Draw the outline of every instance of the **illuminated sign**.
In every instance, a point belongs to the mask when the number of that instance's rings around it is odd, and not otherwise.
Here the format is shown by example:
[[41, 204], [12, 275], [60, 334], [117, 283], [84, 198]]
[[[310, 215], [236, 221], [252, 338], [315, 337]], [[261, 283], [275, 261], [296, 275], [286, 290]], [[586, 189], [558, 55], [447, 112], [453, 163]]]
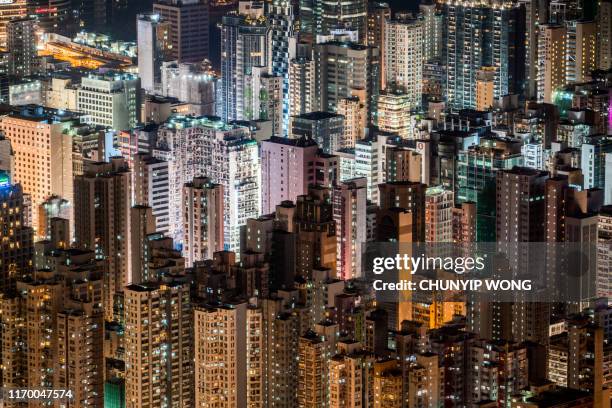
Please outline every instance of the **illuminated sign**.
[[0, 0], [0, 5], [5, 4], [13, 4], [15, 0]]
[[[35, 9], [35, 13], [37, 14], [41, 14], [48, 13], [57, 12], [57, 7], [52, 7], [50, 8], [41, 8]], [[1, 1], [3, 0], [0, 0]]]
[[10, 179], [8, 173], [1, 171], [0, 172], [0, 189], [6, 188], [10, 187]]

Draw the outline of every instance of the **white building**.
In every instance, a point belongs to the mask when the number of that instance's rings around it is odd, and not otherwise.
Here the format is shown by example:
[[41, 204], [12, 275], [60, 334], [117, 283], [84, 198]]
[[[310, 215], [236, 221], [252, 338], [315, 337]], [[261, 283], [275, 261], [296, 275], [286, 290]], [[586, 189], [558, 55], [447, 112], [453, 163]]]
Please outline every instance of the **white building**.
[[168, 235], [170, 232], [170, 202], [169, 197], [170, 191], [168, 163], [145, 154], [139, 153], [134, 156], [132, 164], [132, 179], [133, 205], [138, 205], [151, 207], [155, 222], [156, 231]]
[[138, 57], [138, 73], [141, 79], [141, 85], [144, 90], [149, 93], [154, 92], [156, 86], [160, 81], [160, 68], [162, 60], [161, 39], [158, 38], [160, 22], [161, 20], [160, 15], [156, 13], [144, 13], [137, 16], [137, 35]]
[[525, 144], [521, 148], [521, 152], [524, 157], [524, 166], [539, 170], [544, 170], [544, 156], [543, 147], [542, 143], [537, 143], [533, 142]]
[[251, 136], [248, 128], [227, 124], [215, 117], [176, 116], [173, 117], [159, 129], [157, 147], [154, 151], [154, 156], [169, 162], [170, 204], [170, 233], [176, 242], [183, 242], [182, 207], [182, 191], [183, 185], [190, 182], [197, 176], [208, 177], [213, 183], [222, 184], [224, 191], [224, 245], [227, 250], [238, 251], [240, 243], [240, 229], [249, 218], [259, 217], [261, 196], [260, 185], [260, 168], [257, 143]]
[[198, 63], [179, 63], [175, 61], [169, 62], [163, 62], [161, 68], [161, 86], [160, 93], [165, 96], [176, 98], [191, 105], [191, 112], [195, 112], [199, 115], [215, 115], [215, 94], [217, 87], [218, 79], [210, 69], [202, 64]]
[[80, 87], [77, 92], [77, 110], [90, 115], [92, 124], [109, 127], [117, 131], [134, 128], [138, 122], [140, 78], [132, 74], [113, 72], [108, 72], [104, 74], [92, 74], [82, 78]]
[[423, 46], [424, 37], [422, 22], [417, 20], [390, 20], [385, 25], [385, 32], [384, 61], [386, 84], [389, 87], [396, 88], [400, 90], [408, 96], [412, 108], [420, 106], [422, 90]]

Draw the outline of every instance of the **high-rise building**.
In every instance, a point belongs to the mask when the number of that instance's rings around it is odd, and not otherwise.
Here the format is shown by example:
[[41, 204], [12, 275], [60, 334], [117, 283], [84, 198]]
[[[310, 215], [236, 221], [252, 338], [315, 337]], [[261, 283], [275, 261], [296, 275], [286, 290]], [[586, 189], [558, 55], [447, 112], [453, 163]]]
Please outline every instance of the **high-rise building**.
[[[496, 186], [497, 195], [496, 218], [496, 238], [509, 260], [511, 268], [517, 269], [536, 264], [536, 259], [541, 258], [542, 254], [524, 245], [515, 245], [511, 243], [544, 242], [545, 204], [545, 184], [549, 173], [529, 168], [521, 167], [514, 167], [509, 170], [502, 170], [497, 173]], [[532, 341], [547, 345], [550, 315], [550, 307], [547, 303], [525, 302], [518, 294], [516, 301], [512, 303], [510, 308], [500, 308], [493, 313], [492, 322], [493, 328], [500, 327], [502, 333], [507, 332], [504, 326], [511, 325], [512, 340], [519, 342]]]
[[167, 33], [168, 23], [162, 21], [159, 14], [155, 13], [138, 14], [136, 23], [138, 50], [138, 72], [141, 82], [141, 86], [146, 92], [153, 93], [157, 85], [161, 83], [161, 66], [163, 59], [163, 45], [165, 40], [164, 33]]
[[252, 139], [248, 128], [235, 125], [229, 125], [215, 117], [204, 117], [175, 116], [159, 128], [157, 146], [153, 155], [169, 163], [170, 200], [170, 234], [175, 242], [182, 242], [184, 231], [182, 223], [182, 186], [192, 181], [194, 177], [203, 176], [209, 178], [211, 182], [223, 185], [224, 225], [224, 247], [229, 250], [238, 251], [240, 243], [240, 229], [249, 218], [257, 218], [260, 210], [260, 188], [258, 147], [256, 141]]
[[597, 251], [598, 255], [597, 262], [596, 293], [597, 297], [612, 299], [612, 256], [611, 252], [612, 246], [612, 206], [608, 205], [601, 208], [598, 224], [598, 243]]
[[496, 174], [499, 170], [510, 169], [514, 166], [521, 166], [523, 160], [520, 149], [520, 143], [516, 142], [487, 138], [481, 140], [480, 145], [471, 147], [465, 151], [460, 151], [457, 166], [457, 187], [456, 198], [458, 203], [471, 202], [475, 203], [477, 215], [476, 226], [476, 237], [479, 242], [495, 242], [494, 228], [495, 222], [496, 200], [493, 193]]
[[566, 22], [566, 54], [566, 58], [565, 83], [578, 82], [586, 82], [592, 71], [596, 70], [597, 64], [596, 44], [597, 42], [597, 28], [595, 22], [589, 22], [573, 20]]
[[411, 109], [416, 107], [413, 103], [411, 96], [401, 91], [386, 90], [379, 93], [377, 100], [377, 109], [375, 117], [375, 123], [381, 131], [397, 134], [403, 138], [409, 138], [412, 133]]
[[443, 4], [447, 25], [447, 37], [446, 58], [447, 68], [448, 106], [455, 108], [474, 108], [476, 103], [476, 72], [483, 66], [491, 66], [495, 67], [494, 97], [497, 98], [507, 94], [518, 93], [522, 90], [525, 70], [524, 64], [525, 46], [525, 9], [519, 5], [510, 6], [486, 0], [473, 3], [464, 2]]
[[289, 408], [297, 405], [297, 396], [295, 391], [297, 387], [297, 376], [298, 370], [296, 357], [298, 350], [298, 340], [299, 336], [298, 317], [292, 313], [292, 308], [285, 307], [283, 298], [262, 299], [264, 351], [263, 357], [265, 377], [264, 384], [265, 390], [264, 399], [269, 405]]
[[380, 65], [380, 56], [379, 49], [354, 43], [334, 41], [315, 45], [313, 49], [315, 73], [315, 88], [313, 110], [335, 112], [340, 100], [358, 95], [368, 110], [368, 118], [370, 118], [379, 86]]
[[421, 103], [423, 58], [423, 44], [424, 38], [423, 23], [418, 20], [388, 20], [385, 24], [385, 41], [383, 59], [384, 59], [386, 88], [400, 91], [406, 95], [412, 109], [419, 107]]
[[75, 219], [75, 239], [78, 247], [93, 251], [100, 257], [107, 259], [109, 267], [109, 273], [104, 275], [104, 300], [105, 316], [107, 320], [113, 320], [113, 307], [117, 294], [123, 291], [124, 287], [132, 281], [130, 263], [130, 224], [129, 220], [131, 200], [130, 186], [131, 175], [124, 158], [113, 158], [109, 163], [103, 162], [87, 164], [84, 174], [76, 177], [74, 181], [75, 195], [74, 205]]
[[153, 12], [159, 14], [161, 18], [169, 23], [168, 44], [168, 57], [172, 60], [176, 60], [180, 62], [200, 62], [209, 57], [209, 19], [208, 2], [204, 0], [161, 0], [153, 3]]
[[402, 395], [402, 373], [396, 360], [377, 361], [373, 368], [374, 373], [373, 384], [374, 391], [373, 406], [376, 408], [400, 408], [403, 406]]
[[391, 18], [391, 10], [388, 3], [384, 2], [368, 2], [367, 31], [367, 41], [366, 45], [373, 47], [381, 47], [384, 43], [385, 21]]
[[351, 0], [340, 3], [332, 0], [300, 0], [300, 8], [301, 28], [300, 33], [307, 42], [315, 44], [318, 36], [327, 36], [338, 30], [346, 30], [354, 32], [359, 43], [366, 44], [367, 38], [367, 13], [368, 9], [366, 0]]
[[537, 99], [539, 102], [552, 103], [553, 92], [559, 87], [565, 84], [565, 77], [566, 39], [567, 31], [566, 27], [557, 25], [544, 25], [540, 27], [540, 32], [538, 38], [537, 82]]
[[477, 71], [476, 78], [476, 104], [475, 109], [478, 111], [484, 111], [488, 110], [493, 106], [494, 100], [494, 95], [495, 67], [483, 67]]
[[363, 137], [366, 126], [366, 111], [365, 107], [358, 97], [353, 97], [349, 98], [341, 99], [337, 107], [337, 113], [344, 116], [344, 134], [341, 142], [339, 148], [344, 149], [351, 149], [355, 147], [356, 141], [362, 139]]
[[283, 90], [284, 78], [280, 76], [269, 75], [266, 67], [253, 67], [250, 75], [245, 77], [245, 94], [243, 119], [248, 120], [265, 121], [269, 121], [271, 126], [272, 135], [277, 136], [282, 135], [284, 122], [283, 114], [284, 102]]
[[373, 393], [371, 388], [372, 370], [372, 366], [374, 363], [374, 356], [361, 352], [361, 344], [357, 342], [340, 342], [338, 346], [340, 353], [334, 356], [330, 361], [330, 395], [329, 408], [339, 408], [348, 406], [358, 408], [362, 408], [368, 406], [368, 402]]
[[[2, 311], [2, 346], [3, 384], [10, 387], [53, 387], [57, 337], [56, 328], [58, 313], [61, 309], [63, 297], [62, 286], [59, 279], [51, 272], [38, 274], [36, 279], [25, 279], [17, 283], [17, 290], [11, 294], [4, 295], [0, 300], [0, 307]], [[29, 328], [25, 322], [31, 322]]]
[[466, 381], [470, 384], [474, 384], [473, 391], [467, 394], [468, 400], [478, 403], [484, 401], [496, 401], [500, 404], [508, 406], [518, 392], [528, 386], [528, 370], [527, 349], [524, 345], [508, 342], [490, 342], [481, 340], [469, 345], [467, 351], [470, 361]]
[[287, 200], [295, 202], [298, 196], [306, 194], [310, 184], [315, 183], [314, 166], [318, 150], [318, 146], [314, 140], [306, 137], [301, 137], [296, 139], [273, 137], [261, 143], [262, 197], [262, 214], [269, 214], [275, 211], [276, 206]]
[[605, 185], [607, 181], [605, 178], [606, 172], [606, 154], [612, 153], [612, 137], [601, 135], [595, 135], [584, 138], [581, 148], [581, 160], [580, 164], [584, 177], [584, 188], [596, 188], [605, 189]]
[[82, 78], [80, 87], [77, 91], [77, 110], [90, 116], [92, 124], [109, 127], [117, 131], [133, 129], [137, 124], [140, 113], [140, 80], [136, 75], [109, 71], [103, 74], [92, 74]]
[[271, 5], [268, 12], [268, 16], [270, 24], [271, 44], [271, 52], [270, 71], [273, 76], [280, 77], [282, 82], [281, 91], [282, 111], [282, 125], [280, 135], [286, 136], [288, 134], [290, 110], [289, 92], [290, 82], [290, 62], [296, 55], [296, 37], [294, 31], [294, 16], [292, 3], [287, 0], [276, 0]]
[[314, 141], [326, 154], [332, 154], [341, 147], [341, 143], [344, 135], [344, 117], [339, 114], [321, 111], [308, 113], [297, 116], [291, 118], [291, 135], [295, 138], [304, 138]]
[[315, 83], [314, 79], [315, 73], [313, 60], [309, 58], [301, 57], [289, 61], [289, 110], [290, 116], [294, 116], [312, 112], [315, 101]]
[[471, 202], [463, 202], [463, 203], [454, 208], [453, 209], [453, 242], [458, 243], [471, 243], [476, 242], [476, 218], [477, 216], [475, 203]]
[[219, 115], [226, 121], [242, 120], [248, 119], [245, 107], [245, 100], [247, 95], [246, 76], [251, 75], [254, 67], [263, 67], [268, 66], [268, 42], [269, 28], [263, 15], [256, 17], [234, 13], [223, 16], [221, 28], [221, 79], [220, 104], [218, 108]]
[[148, 154], [139, 153], [134, 155], [131, 167], [132, 187], [132, 193], [133, 197], [131, 201], [134, 205], [151, 206], [153, 216], [155, 217], [155, 231], [165, 234], [168, 234], [170, 230], [170, 206], [169, 202], [170, 190], [168, 162], [155, 158]]
[[191, 334], [193, 326], [192, 314], [188, 284], [171, 282], [162, 284], [149, 282], [125, 287], [125, 362], [126, 366], [125, 389], [125, 406], [130, 408], [163, 406], [174, 407], [190, 406], [193, 400], [193, 347]]
[[33, 230], [27, 223], [26, 215], [28, 211], [21, 186], [17, 184], [11, 184], [9, 174], [0, 170], [0, 251], [3, 255], [0, 265], [0, 292], [6, 293], [15, 288], [16, 280], [30, 273], [33, 269], [32, 259], [33, 255]]
[[336, 247], [336, 225], [333, 218], [333, 210], [329, 188], [311, 186], [307, 195], [302, 195], [297, 198], [293, 223], [297, 235], [296, 246], [297, 250], [296, 259], [296, 275], [304, 277], [310, 277], [314, 268], [327, 268], [331, 270], [335, 270], [337, 252]]
[[425, 207], [426, 186], [418, 182], [402, 181], [396, 182], [389, 182], [378, 185], [379, 190], [380, 210], [380, 218], [377, 223], [379, 238], [385, 241], [395, 238], [399, 242], [405, 242], [398, 239], [403, 236], [409, 239], [407, 242], [416, 242], [416, 243], [425, 242]]
[[610, 39], [612, 36], [612, 1], [607, 0], [599, 2], [596, 20], [597, 28], [597, 43], [596, 47], [597, 57], [597, 68], [603, 70], [609, 70], [612, 66], [612, 40]]
[[[219, 79], [211, 69], [209, 63], [179, 63], [175, 61], [161, 63], [161, 94], [168, 97], [177, 98], [178, 100], [189, 104], [189, 112], [198, 115], [215, 115], [215, 99], [219, 84]], [[160, 123], [166, 119], [154, 121]], [[147, 119], [143, 117], [143, 122]]]
[[27, 0], [27, 14], [36, 18], [39, 26], [45, 33], [56, 33], [70, 37], [75, 34], [76, 30], [72, 11], [73, 3], [71, 0]]
[[194, 310], [194, 323], [193, 328], [195, 339], [194, 345], [195, 355], [195, 406], [204, 407], [213, 405], [220, 406], [263, 406], [264, 392], [263, 379], [264, 369], [263, 352], [264, 344], [262, 311], [244, 302], [234, 302], [215, 306], [197, 306]]
[[297, 391], [298, 399], [298, 406], [301, 408], [312, 408], [324, 406], [329, 402], [330, 394], [330, 378], [329, 365], [331, 358], [335, 353], [335, 345], [337, 325], [331, 325], [327, 326], [317, 325], [314, 331], [310, 330], [300, 337], [298, 351], [298, 387]]
[[367, 179], [362, 177], [344, 181], [335, 186], [332, 193], [333, 217], [336, 224], [337, 253], [336, 260], [337, 276], [341, 279], [348, 280], [360, 277], [362, 273], [361, 266], [361, 245], [366, 242], [366, 212], [367, 190]]
[[453, 242], [453, 199], [454, 195], [452, 191], [437, 186], [426, 189], [425, 204], [425, 238], [426, 242]]
[[[73, 139], [68, 130], [78, 125], [80, 115], [73, 112], [45, 108], [38, 106], [27, 106], [10, 114], [2, 119], [1, 126], [6, 136], [10, 140], [14, 156], [14, 174], [10, 176], [14, 183], [20, 183], [24, 192], [30, 195], [33, 207], [32, 216], [32, 226], [38, 227], [38, 207], [49, 197], [54, 195], [61, 197], [69, 202], [73, 202]], [[39, 235], [44, 235], [45, 231], [35, 231]]]
[[32, 18], [21, 18], [12, 20], [6, 23], [6, 45], [9, 52], [9, 73], [16, 76], [29, 76], [36, 72], [38, 67], [37, 52], [37, 41], [36, 37], [37, 21]]
[[11, 20], [26, 17], [27, 10], [26, 5], [27, 5], [26, 0], [16, 0], [0, 5], [0, 46], [5, 47], [7, 46], [7, 23]]
[[190, 268], [195, 262], [213, 258], [214, 253], [223, 250], [224, 234], [223, 200], [224, 196], [222, 185], [211, 183], [209, 179], [202, 177], [195, 177], [191, 183], [187, 183], [183, 188], [183, 224], [185, 229], [184, 233], [183, 252], [186, 258], [186, 265]]
[[441, 57], [442, 51], [443, 15], [439, 13], [437, 4], [434, 2], [429, 3], [423, 3], [419, 5], [420, 18], [423, 23], [423, 60], [426, 62]]

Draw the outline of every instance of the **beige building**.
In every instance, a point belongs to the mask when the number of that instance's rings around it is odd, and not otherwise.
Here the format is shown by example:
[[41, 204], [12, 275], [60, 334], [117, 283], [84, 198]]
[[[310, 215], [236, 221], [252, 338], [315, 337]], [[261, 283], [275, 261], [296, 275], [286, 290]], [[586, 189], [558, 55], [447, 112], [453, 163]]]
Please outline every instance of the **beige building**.
[[496, 69], [495, 67], [483, 67], [476, 72], [476, 110], [481, 111], [487, 110], [493, 106], [494, 98], [495, 77]]
[[413, 106], [409, 95], [405, 93], [393, 91], [382, 92], [378, 95], [376, 124], [381, 131], [398, 134], [403, 138], [408, 138], [412, 135], [411, 122], [411, 115], [410, 111]]
[[354, 97], [341, 99], [338, 104], [337, 113], [344, 116], [344, 134], [342, 139], [339, 144], [339, 148], [354, 148], [356, 141], [363, 138], [366, 125], [366, 110], [364, 105], [360, 99], [356, 96]]
[[261, 309], [255, 308], [245, 302], [239, 302], [216, 307], [196, 307], [194, 311], [195, 357], [195, 406], [227, 408], [239, 407], [256, 408], [263, 407], [264, 390], [263, 383], [263, 325]]
[[105, 256], [109, 263], [109, 273], [105, 274], [104, 285], [104, 304], [105, 316], [108, 321], [113, 319], [113, 306], [116, 299], [115, 295], [123, 290], [123, 287], [132, 281], [130, 257], [130, 210], [131, 198], [130, 185], [131, 175], [124, 158], [113, 158], [110, 163], [101, 162], [88, 164], [83, 175], [77, 176], [74, 181], [75, 197], [74, 205], [75, 221], [75, 239], [78, 247], [95, 251], [97, 254]]
[[78, 87], [72, 84], [72, 80], [70, 78], [58, 77], [53, 77], [45, 83], [44, 94], [46, 105], [52, 108], [58, 109], [77, 110], [77, 91]]
[[[32, 223], [33, 227], [38, 227], [38, 207], [50, 196], [57, 195], [73, 203], [73, 147], [72, 138], [68, 131], [78, 123], [79, 115], [75, 113], [46, 108], [38, 106], [27, 106], [2, 118], [0, 124], [0, 128], [10, 141], [14, 154], [14, 173], [12, 177], [13, 183], [21, 183], [23, 191], [31, 196], [33, 209], [32, 214]], [[36, 235], [42, 235], [45, 231], [36, 231]]]
[[188, 284], [178, 283], [144, 283], [137, 285], [130, 285], [125, 288], [125, 357], [126, 371], [125, 384], [126, 408], [180, 407], [192, 406], [193, 379], [192, 332], [191, 308]]
[[538, 40], [537, 90], [537, 98], [538, 102], [552, 103], [553, 92], [559, 87], [565, 85], [565, 68], [566, 46], [566, 38], [567, 30], [564, 26], [550, 25], [542, 25], [540, 28], [540, 34]]
[[440, 186], [427, 188], [425, 196], [425, 228], [426, 242], [452, 242], [453, 234], [453, 199], [454, 195], [452, 190], [447, 190]]
[[183, 220], [184, 234], [183, 251], [188, 267], [192, 266], [195, 262], [213, 258], [214, 252], [223, 250], [224, 229], [223, 218], [223, 186], [212, 182], [206, 177], [195, 177], [192, 182], [184, 185], [183, 190]]
[[402, 395], [402, 372], [399, 368], [399, 363], [395, 360], [387, 360], [374, 363], [374, 408], [400, 408], [403, 406]]
[[386, 21], [384, 25], [385, 30], [384, 37], [384, 56], [383, 54], [385, 73], [386, 87], [402, 91], [408, 97], [409, 109], [413, 109], [420, 106], [422, 90], [423, 49], [424, 35], [423, 24], [420, 20], [397, 19]]

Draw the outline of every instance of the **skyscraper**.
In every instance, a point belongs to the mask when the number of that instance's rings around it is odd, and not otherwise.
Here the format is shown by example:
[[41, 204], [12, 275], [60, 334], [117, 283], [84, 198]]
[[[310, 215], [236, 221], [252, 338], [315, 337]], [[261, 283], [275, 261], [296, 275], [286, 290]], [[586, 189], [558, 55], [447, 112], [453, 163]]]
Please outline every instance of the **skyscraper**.
[[232, 302], [216, 306], [198, 306], [194, 309], [195, 361], [195, 405], [200, 407], [212, 404], [223, 406], [263, 406], [263, 372], [264, 367], [262, 359], [264, 346], [262, 333], [263, 325], [261, 309], [255, 308], [244, 302]]
[[153, 12], [159, 14], [161, 18], [169, 23], [169, 58], [182, 62], [200, 62], [209, 57], [209, 26], [208, 2], [204, 0], [161, 0], [153, 3]]
[[161, 66], [163, 59], [163, 51], [162, 46], [165, 40], [163, 37], [164, 33], [164, 28], [168, 28], [168, 23], [162, 21], [159, 14], [155, 13], [146, 13], [137, 15], [137, 31], [138, 55], [138, 71], [140, 78], [142, 88], [151, 94], [161, 82]]
[[591, 72], [597, 68], [597, 56], [596, 52], [597, 36], [597, 30], [595, 22], [571, 20], [566, 22], [567, 31], [566, 46], [566, 62], [565, 83], [579, 82], [585, 82], [590, 78]]
[[[51, 109], [35, 106], [27, 106], [10, 114], [2, 119], [1, 126], [10, 142], [15, 155], [14, 173], [11, 177], [14, 183], [20, 183], [24, 192], [30, 195], [34, 211], [32, 211], [32, 226], [38, 226], [38, 207], [49, 197], [55, 195], [63, 198], [69, 202], [73, 202], [73, 139], [68, 130], [78, 125], [80, 115], [73, 112]], [[43, 235], [46, 231], [35, 231], [39, 235]]]
[[251, 136], [248, 128], [235, 125], [229, 125], [215, 117], [193, 117], [177, 115], [160, 127], [154, 156], [167, 161], [169, 165], [170, 197], [170, 234], [176, 242], [182, 242], [184, 235], [182, 220], [182, 186], [199, 176], [208, 177], [212, 182], [223, 186], [224, 200], [224, 247], [237, 252], [240, 242], [240, 227], [245, 224], [248, 218], [254, 218], [259, 215], [261, 194], [259, 184], [259, 160], [257, 143]]
[[294, 139], [275, 137], [262, 141], [261, 147], [262, 191], [262, 214], [269, 214], [275, 211], [276, 206], [287, 200], [295, 201], [299, 195], [306, 194], [309, 185], [316, 181], [313, 172], [318, 149], [316, 142], [312, 139], [305, 137], [300, 137]]
[[367, 13], [368, 9], [366, 0], [351, 0], [340, 3], [332, 0], [300, 0], [300, 15], [302, 23], [301, 35], [303, 33], [306, 41], [314, 44], [317, 40], [317, 36], [323, 36], [328, 35], [337, 30], [348, 30], [357, 33], [357, 41], [361, 44], [366, 44], [367, 40]]
[[4, 294], [15, 288], [16, 280], [31, 272], [33, 268], [32, 260], [33, 254], [33, 230], [27, 223], [26, 215], [27, 211], [22, 188], [19, 184], [11, 184], [9, 176], [6, 172], [0, 170], [0, 250], [3, 260], [0, 264], [0, 289]]
[[423, 23], [418, 20], [396, 19], [385, 22], [385, 41], [383, 59], [384, 59], [386, 88], [403, 92], [408, 98], [410, 105], [410, 109], [418, 108], [421, 104], [423, 57], [423, 48], [424, 34]]
[[246, 96], [245, 77], [252, 74], [252, 67], [263, 67], [268, 65], [268, 37], [269, 29], [263, 16], [242, 15], [235, 13], [231, 13], [224, 16], [222, 20], [221, 33], [221, 99], [218, 113], [225, 121], [242, 120], [246, 119], [244, 101]]
[[296, 55], [296, 38], [294, 32], [294, 19], [293, 6], [289, 0], [276, 0], [271, 5], [268, 13], [270, 26], [271, 42], [271, 55], [270, 68], [271, 74], [282, 78], [282, 122], [281, 135], [286, 136], [288, 133], [290, 110], [289, 97], [289, 88], [290, 80], [289, 71], [290, 62]]
[[7, 35], [7, 24], [10, 20], [22, 18], [26, 16], [26, 0], [15, 0], [17, 1], [8, 2], [4, 4], [0, 5], [1, 14], [0, 21], [0, 46], [6, 47]]
[[369, 118], [372, 112], [379, 86], [379, 70], [380, 56], [379, 49], [358, 44], [334, 41], [315, 45], [313, 50], [315, 71], [315, 96], [313, 110], [335, 112], [340, 100], [356, 95], [363, 95], [360, 99], [367, 109]]
[[117, 131], [125, 130], [134, 128], [138, 123], [140, 103], [140, 80], [137, 76], [132, 74], [107, 71], [106, 73], [94, 74], [82, 78], [81, 85], [77, 91], [77, 110], [91, 116], [91, 123], [110, 128]]
[[366, 218], [367, 179], [362, 177], [344, 181], [335, 186], [332, 193], [333, 216], [336, 226], [337, 251], [336, 264], [338, 278], [346, 280], [353, 279], [361, 276], [361, 262], [362, 244], [366, 242]]
[[116, 297], [131, 280], [130, 249], [130, 225], [129, 220], [131, 199], [130, 195], [131, 175], [124, 158], [113, 158], [111, 162], [92, 163], [86, 167], [84, 174], [76, 177], [74, 182], [75, 192], [74, 210], [75, 214], [75, 238], [77, 246], [95, 252], [97, 256], [108, 260], [109, 273], [104, 275], [104, 304], [105, 316], [108, 321], [113, 320], [113, 307]]
[[6, 44], [9, 51], [9, 73], [18, 76], [27, 76], [37, 72], [38, 68], [36, 41], [36, 36], [37, 20], [30, 18], [20, 18], [9, 21], [6, 25]]
[[476, 71], [483, 66], [492, 66], [496, 69], [494, 91], [495, 98], [511, 93], [519, 93], [523, 88], [524, 75], [525, 41], [525, 9], [519, 5], [507, 5], [487, 0], [474, 3], [461, 2], [444, 4], [444, 12], [448, 26], [446, 58], [447, 69], [448, 105], [454, 108], [474, 108], [476, 103]]
[[188, 284], [174, 283], [150, 283], [135, 284], [125, 287], [125, 353], [126, 357], [125, 400], [126, 407], [155, 407], [160, 405], [178, 407], [191, 405], [193, 400], [193, 346], [191, 341], [192, 315]]
[[596, 47], [597, 53], [597, 65], [598, 69], [605, 70], [612, 68], [612, 40], [609, 39], [612, 37], [612, 1], [607, 0], [599, 3], [598, 11], [596, 19], [597, 29], [597, 43]]
[[211, 183], [209, 179], [201, 177], [195, 177], [192, 182], [186, 184], [183, 188], [183, 224], [185, 228], [183, 247], [187, 267], [191, 267], [195, 262], [213, 258], [213, 253], [223, 250], [224, 234], [223, 200], [224, 196], [222, 185]]
[[289, 108], [290, 116], [299, 115], [313, 111], [315, 100], [315, 84], [314, 77], [315, 73], [313, 59], [304, 57], [299, 57], [290, 61], [289, 66]]
[[453, 191], [438, 187], [431, 187], [426, 190], [425, 203], [425, 238], [426, 242], [453, 242]]
[[567, 31], [564, 26], [552, 25], [544, 25], [540, 27], [540, 32], [538, 38], [537, 82], [537, 98], [538, 102], [542, 102], [551, 103], [554, 90], [565, 84], [565, 71], [566, 39]]
[[322, 111], [320, 112], [312, 112], [293, 117], [291, 119], [291, 136], [297, 138], [303, 138], [314, 141], [325, 153], [332, 154], [341, 147], [341, 143], [344, 135], [344, 117], [338, 114]]

